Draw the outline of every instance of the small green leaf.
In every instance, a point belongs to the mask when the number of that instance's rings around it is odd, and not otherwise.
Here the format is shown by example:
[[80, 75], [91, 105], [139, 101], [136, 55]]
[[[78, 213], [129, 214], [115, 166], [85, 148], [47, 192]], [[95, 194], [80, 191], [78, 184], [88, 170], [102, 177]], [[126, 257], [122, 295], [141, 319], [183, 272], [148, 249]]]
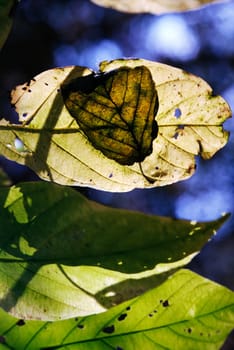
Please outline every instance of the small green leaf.
[[189, 0], [163, 0], [165, 1], [159, 0], [133, 0], [129, 1], [125, 0], [90, 0], [94, 3], [100, 6], [113, 8], [114, 9], [120, 11], [134, 13], [151, 13], [158, 14], [170, 12], [192, 10], [198, 8], [205, 5], [218, 2], [222, 0], [195, 0], [197, 1]]
[[0, 310], [0, 338], [4, 349], [31, 350], [53, 349], [86, 350], [103, 350], [113, 349], [118, 350], [122, 349], [129, 350], [141, 349], [154, 350], [168, 349], [179, 350], [215, 350], [220, 349], [226, 338], [233, 328], [234, 320], [234, 293], [226, 288], [208, 280], [188, 270], [180, 270], [160, 286], [149, 291], [141, 296], [117, 306], [104, 313], [83, 318], [76, 318], [64, 321], [54, 322], [28, 321], [18, 320]]
[[156, 88], [150, 72], [144, 65], [139, 67], [131, 68], [124, 67], [104, 74], [94, 75], [92, 74], [82, 78], [78, 78], [63, 88], [63, 95], [65, 100], [65, 104], [68, 110], [77, 121], [80, 127], [94, 147], [102, 151], [103, 154], [123, 165], [131, 165], [136, 162], [142, 162], [148, 155], [152, 153], [152, 141], [157, 135], [157, 124], [155, 119], [158, 109], [158, 102]]
[[50, 320], [101, 312], [121, 302], [139, 294], [159, 284], [176, 269], [188, 263], [226, 219], [226, 216], [214, 222], [199, 223], [160, 217], [106, 207], [88, 200], [73, 189], [47, 183], [39, 182], [19, 184], [10, 188], [1, 188], [0, 196], [0, 306], [18, 317], [29, 319], [35, 318]]

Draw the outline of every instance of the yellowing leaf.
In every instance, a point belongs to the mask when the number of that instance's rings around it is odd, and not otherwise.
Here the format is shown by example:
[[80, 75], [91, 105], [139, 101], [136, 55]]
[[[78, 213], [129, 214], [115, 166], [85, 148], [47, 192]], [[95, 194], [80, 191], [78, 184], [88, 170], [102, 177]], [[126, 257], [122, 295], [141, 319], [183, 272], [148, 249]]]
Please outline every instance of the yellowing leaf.
[[213, 3], [220, 2], [220, 0], [165, 0], [130, 0], [132, 1], [126, 0], [90, 0], [96, 4], [105, 7], [109, 7], [119, 11], [134, 13], [153, 13], [158, 14], [168, 12], [180, 11], [191, 10], [198, 8], [207, 4]]
[[150, 72], [144, 65], [133, 68], [124, 67], [104, 74], [94, 75], [89, 75], [82, 78], [78, 78], [63, 89], [63, 93], [66, 106], [71, 114], [77, 121], [80, 127], [94, 147], [102, 151], [103, 154], [123, 165], [131, 165], [136, 162], [142, 162], [152, 151], [152, 141], [157, 135], [157, 125], [155, 119], [158, 109], [158, 102], [156, 88]]
[[[195, 155], [200, 155], [206, 159], [210, 158], [227, 143], [228, 133], [223, 130], [222, 124], [231, 114], [230, 108], [221, 96], [213, 96], [211, 87], [203, 80], [182, 70], [163, 64], [139, 59], [131, 60], [126, 59], [100, 63], [100, 72], [106, 73], [123, 67], [132, 68], [143, 66], [149, 70], [153, 79], [158, 96], [159, 106], [156, 118], [158, 126], [158, 134], [152, 144], [152, 153], [141, 162], [144, 178], [138, 163], [129, 166], [120, 164], [104, 155], [101, 151], [94, 147], [65, 106], [60, 88], [80, 76], [90, 75], [91, 71], [81, 67], [68, 67], [54, 69], [44, 72], [27, 83], [16, 88], [12, 93], [12, 102], [15, 106], [23, 125], [0, 124], [0, 153], [6, 157], [31, 167], [41, 178], [62, 184], [70, 185], [87, 186], [109, 191], [126, 191], [138, 188], [161, 186], [189, 178], [195, 171]], [[23, 144], [22, 151], [15, 147], [15, 139], [21, 140]], [[149, 183], [148, 178], [153, 179], [154, 183]]]

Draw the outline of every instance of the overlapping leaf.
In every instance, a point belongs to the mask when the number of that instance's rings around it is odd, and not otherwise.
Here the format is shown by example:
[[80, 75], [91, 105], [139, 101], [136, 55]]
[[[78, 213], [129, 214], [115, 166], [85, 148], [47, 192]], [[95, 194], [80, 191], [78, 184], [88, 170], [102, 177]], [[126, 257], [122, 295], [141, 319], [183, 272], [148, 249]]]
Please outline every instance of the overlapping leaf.
[[176, 269], [189, 262], [193, 253], [197, 252], [226, 219], [225, 217], [213, 222], [199, 223], [145, 215], [140, 213], [111, 209], [90, 201], [72, 189], [41, 182], [20, 184], [11, 188], [1, 188], [0, 196], [0, 306], [13, 314], [27, 319], [36, 318], [47, 320], [64, 318], [101, 312], [118, 303], [140, 294], [158, 284]]
[[66, 107], [71, 114], [77, 121], [80, 128], [85, 134], [93, 146], [98, 149], [107, 157], [114, 160], [123, 165], [131, 165], [137, 162], [142, 162], [152, 151], [152, 141], [156, 138], [158, 127], [155, 119], [158, 109], [158, 103], [157, 92], [150, 72], [144, 65], [133, 68], [124, 67], [104, 74], [92, 75], [77, 79], [63, 88], [63, 94]]
[[223, 0], [176, 0], [178, 1], [172, 0], [131, 0], [133, 1], [125, 0], [90, 0], [96, 4], [105, 7], [109, 7], [119, 11], [134, 13], [152, 13], [159, 14], [168, 12], [181, 11], [192, 10], [208, 4], [215, 3]]
[[141, 296], [115, 307], [104, 313], [84, 318], [77, 318], [53, 323], [47, 322], [17, 320], [5, 313], [0, 311], [0, 337], [3, 349], [22, 350], [56, 349], [83, 350], [125, 349], [129, 350], [142, 349], [152, 350], [169, 349], [182, 350], [186, 349], [207, 350], [215, 350], [219, 349], [232, 329], [234, 321], [234, 293], [229, 290], [206, 279], [188, 270], [180, 270], [159, 287], [151, 290]]
[[[143, 60], [116, 60], [111, 62], [103, 62], [100, 66], [100, 72], [108, 72], [123, 67], [130, 67], [145, 66], [150, 70], [157, 89], [159, 101], [159, 108], [157, 116], [158, 129], [158, 136], [153, 142], [153, 152], [141, 163], [146, 179], [142, 174], [138, 162], [131, 166], [121, 165], [106, 156], [92, 145], [64, 106], [63, 99], [60, 93], [60, 86], [80, 76], [90, 74], [89, 70], [79, 67], [70, 67], [51, 70], [43, 73], [28, 83], [18, 87], [13, 93], [12, 102], [15, 106], [22, 122], [29, 124], [22, 126], [0, 124], [0, 153], [13, 160], [31, 167], [41, 178], [63, 184], [72, 185], [87, 186], [110, 191], [127, 191], [132, 189], [165, 185], [188, 178], [195, 172], [195, 161], [194, 156], [199, 154], [206, 159], [211, 157], [221, 148], [225, 145], [228, 139], [228, 133], [223, 130], [222, 124], [231, 114], [230, 108], [220, 96], [213, 96], [211, 87], [203, 80], [179, 69], [162, 64]], [[18, 137], [24, 144], [23, 151], [16, 148], [14, 143]], [[153, 184], [148, 182], [147, 177], [153, 179]]]

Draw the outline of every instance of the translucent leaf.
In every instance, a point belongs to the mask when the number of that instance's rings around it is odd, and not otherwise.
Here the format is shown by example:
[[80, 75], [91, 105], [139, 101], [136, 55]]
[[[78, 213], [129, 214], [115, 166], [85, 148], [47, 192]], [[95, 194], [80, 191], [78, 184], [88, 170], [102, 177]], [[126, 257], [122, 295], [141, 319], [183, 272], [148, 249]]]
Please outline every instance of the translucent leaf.
[[[130, 166], [120, 164], [116, 161], [108, 158], [91, 143], [66, 108], [60, 92], [60, 87], [84, 75], [92, 74], [92, 72], [82, 67], [57, 68], [43, 73], [25, 84], [16, 88], [12, 94], [12, 102], [15, 106], [23, 125], [0, 125], [0, 153], [9, 158], [32, 168], [41, 178], [62, 184], [70, 185], [87, 186], [109, 191], [126, 191], [138, 188], [161, 186], [189, 178], [195, 171], [195, 155], [200, 155], [206, 159], [210, 158], [221, 148], [225, 145], [228, 139], [228, 133], [223, 130], [222, 124], [231, 114], [230, 108], [220, 96], [213, 96], [211, 87], [200, 78], [176, 68], [159, 63], [137, 60], [117, 60], [109, 62], [103, 62], [100, 66], [100, 72], [109, 72], [124, 67], [130, 68], [144, 66], [151, 72], [157, 91], [159, 102], [159, 107], [156, 119], [158, 126], [158, 134], [152, 143], [153, 151], [141, 164], [135, 163]], [[23, 151], [17, 150], [15, 146], [15, 138], [22, 141], [24, 145]]]
[[126, 0], [90, 0], [96, 4], [105, 7], [109, 7], [119, 11], [134, 13], [153, 13], [158, 14], [162, 13], [180, 11], [193, 10], [205, 5], [222, 1], [223, 0], [176, 0], [178, 1], [172, 0], [130, 0], [132, 1]]
[[123, 165], [131, 165], [137, 162], [143, 161], [145, 157], [152, 153], [152, 141], [156, 138], [158, 129], [155, 119], [158, 109], [158, 100], [154, 82], [150, 72], [145, 66], [139, 66], [134, 68], [123, 67], [104, 74], [91, 75], [77, 79], [63, 88], [63, 95], [66, 107], [71, 114], [77, 121], [80, 128], [85, 134], [93, 146], [98, 149], [107, 157], [114, 160]]
[[157, 285], [176, 269], [188, 263], [226, 219], [226, 216], [208, 223], [197, 223], [154, 216], [122, 210], [109, 208], [88, 200], [73, 189], [42, 182], [20, 184], [10, 188], [1, 188], [0, 196], [0, 306], [15, 315], [28, 319], [34, 318], [47, 320], [64, 318], [101, 312], [115, 305]]
[[180, 270], [160, 286], [149, 291], [141, 296], [117, 306], [104, 313], [83, 318], [76, 318], [64, 321], [54, 322], [29, 321], [17, 320], [5, 313], [0, 311], [0, 337], [3, 349], [30, 350], [68, 349], [73, 350], [104, 350], [112, 349], [119, 350], [123, 349], [130, 350], [140, 349], [155, 350], [168, 349], [183, 350], [188, 349], [195, 350], [215, 350], [220, 349], [227, 336], [233, 328], [234, 318], [234, 293], [226, 288], [208, 280], [188, 270]]

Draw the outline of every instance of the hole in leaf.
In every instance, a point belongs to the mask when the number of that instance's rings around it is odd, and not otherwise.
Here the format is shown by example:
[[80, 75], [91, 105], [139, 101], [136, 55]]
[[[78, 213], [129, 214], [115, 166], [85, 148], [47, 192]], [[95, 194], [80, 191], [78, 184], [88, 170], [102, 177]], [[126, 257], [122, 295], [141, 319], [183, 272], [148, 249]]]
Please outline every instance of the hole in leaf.
[[182, 114], [181, 110], [179, 109], [181, 108], [176, 108], [174, 112], [174, 116], [177, 118], [179, 118]]
[[25, 148], [24, 144], [20, 139], [16, 138], [14, 142], [15, 147], [18, 152], [21, 152], [25, 151]]
[[110, 291], [106, 293], [105, 296], [106, 297], [114, 297], [116, 294], [116, 292], [112, 291]]

